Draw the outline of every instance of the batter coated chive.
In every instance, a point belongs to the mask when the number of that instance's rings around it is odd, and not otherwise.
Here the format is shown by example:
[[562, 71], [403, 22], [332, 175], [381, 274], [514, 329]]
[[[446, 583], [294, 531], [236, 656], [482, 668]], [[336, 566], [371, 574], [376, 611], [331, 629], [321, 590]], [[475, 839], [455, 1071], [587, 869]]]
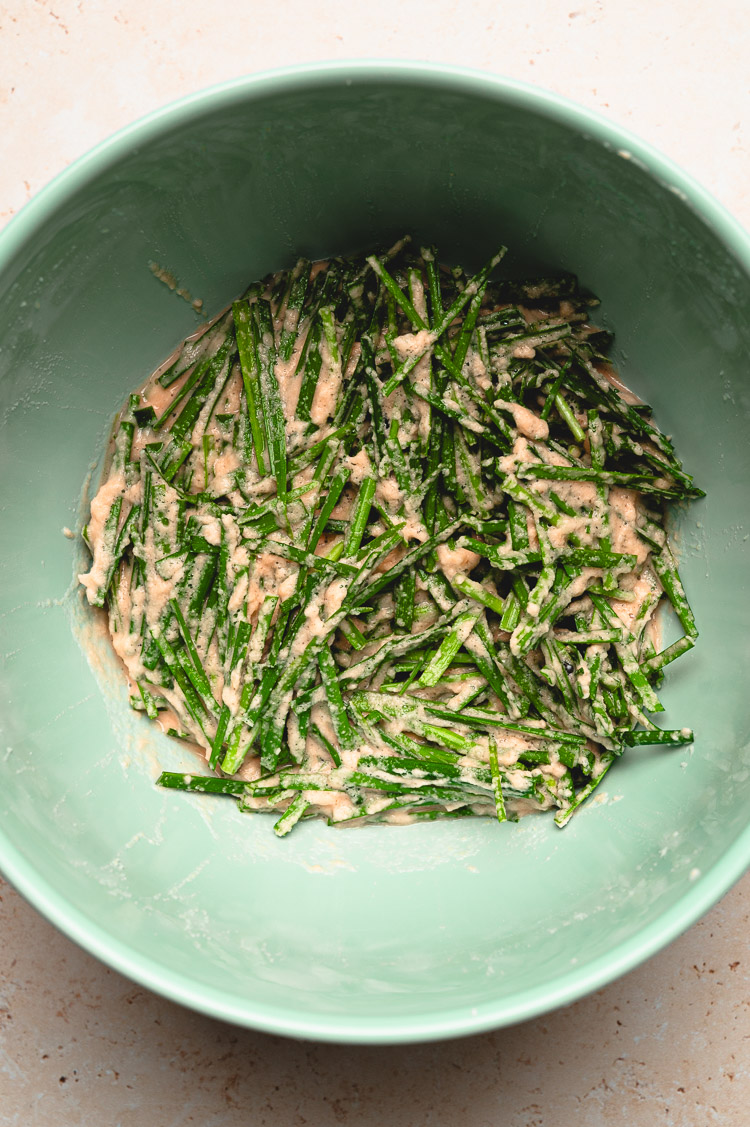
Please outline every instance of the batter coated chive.
[[[439, 266], [435, 248], [416, 249], [406, 237], [387, 250], [314, 264], [307, 259], [254, 285], [203, 332], [184, 342], [117, 419], [110, 463], [85, 530], [93, 565], [81, 579], [92, 605], [107, 607], [112, 638], [132, 680], [132, 705], [202, 748], [214, 775], [162, 772], [162, 787], [235, 797], [242, 812], [275, 812], [278, 837], [316, 815], [338, 825], [486, 815], [504, 821], [548, 808], [563, 826], [627, 748], [650, 744], [667, 748], [693, 741], [690, 729], [662, 730], [652, 723], [665, 666], [694, 647], [698, 631], [665, 533], [665, 504], [703, 497], [645, 406], [621, 390], [604, 352], [612, 337], [588, 321], [596, 300], [570, 275], [517, 280], [499, 276], [503, 247], [474, 274]], [[684, 635], [660, 650], [653, 618], [661, 602], [671, 607]]]

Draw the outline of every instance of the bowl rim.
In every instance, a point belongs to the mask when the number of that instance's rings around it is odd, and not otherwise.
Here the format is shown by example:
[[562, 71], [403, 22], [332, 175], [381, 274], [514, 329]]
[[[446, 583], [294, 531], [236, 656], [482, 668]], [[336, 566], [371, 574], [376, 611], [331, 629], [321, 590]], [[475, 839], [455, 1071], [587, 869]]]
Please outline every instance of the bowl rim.
[[[553, 987], [538, 987], [475, 1007], [455, 1007], [423, 1017], [393, 1018], [370, 1015], [353, 1019], [333, 1014], [308, 1015], [302, 1011], [244, 1000], [241, 1004], [223, 991], [195, 982], [153, 959], [137, 953], [60, 895], [52, 884], [41, 877], [0, 826], [0, 870], [21, 895], [64, 934], [106, 964], [154, 992], [204, 1014], [249, 1028], [296, 1038], [338, 1043], [391, 1044], [436, 1040], [481, 1033], [528, 1020], [575, 1001], [624, 975], [673, 941], [699, 919], [738, 881], [750, 865], [750, 821], [719, 860], [687, 887], [680, 900], [658, 918], [606, 954], [559, 977]], [[491, 72], [439, 63], [383, 59], [362, 59], [299, 64], [246, 75], [190, 93], [131, 122], [76, 159], [34, 195], [0, 231], [0, 273], [17, 257], [26, 243], [54, 212], [87, 184], [139, 147], [191, 119], [230, 105], [298, 89], [367, 82], [448, 88], [499, 103], [519, 105], [573, 128], [638, 165], [666, 190], [674, 192], [703, 222], [750, 275], [750, 235], [716, 198], [669, 158], [619, 124], [563, 96], [534, 85]]]

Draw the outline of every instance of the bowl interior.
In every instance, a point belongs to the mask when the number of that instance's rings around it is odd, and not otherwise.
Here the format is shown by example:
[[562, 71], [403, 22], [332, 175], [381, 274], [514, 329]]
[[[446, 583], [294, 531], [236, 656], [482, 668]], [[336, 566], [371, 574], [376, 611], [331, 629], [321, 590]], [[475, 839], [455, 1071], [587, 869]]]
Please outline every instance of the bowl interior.
[[[628, 968], [695, 919], [750, 861], [750, 705], [748, 697], [749, 406], [750, 302], [747, 241], [720, 214], [668, 166], [584, 113], [499, 80], [413, 68], [338, 68], [251, 80], [189, 101], [128, 131], [68, 172], [30, 206], [0, 239], [0, 482], [5, 531], [0, 539], [0, 611], [3, 617], [0, 865], [37, 906], [91, 950], [155, 989], [221, 1017], [282, 1032], [336, 1039], [397, 1040], [460, 1033], [510, 1022], [572, 998]], [[701, 628], [700, 646], [668, 672], [664, 725], [696, 728], [694, 749], [631, 751], [612, 771], [599, 796], [561, 832], [544, 816], [501, 827], [490, 821], [347, 831], [305, 822], [288, 840], [276, 841], [268, 818], [240, 816], [233, 803], [160, 791], [152, 785], [159, 768], [191, 769], [194, 758], [129, 709], [125, 687], [102, 628], [87, 612], [73, 578], [86, 556], [60, 529], [81, 527], [82, 491], [118, 406], [197, 322], [189, 305], [156, 280], [148, 265], [165, 267], [214, 314], [252, 279], [295, 260], [361, 249], [405, 232], [440, 247], [446, 259], [474, 265], [505, 242], [508, 271], [568, 268], [603, 300], [597, 318], [616, 332], [616, 358], [626, 382], [648, 402], [709, 497], [676, 517], [683, 577]]]

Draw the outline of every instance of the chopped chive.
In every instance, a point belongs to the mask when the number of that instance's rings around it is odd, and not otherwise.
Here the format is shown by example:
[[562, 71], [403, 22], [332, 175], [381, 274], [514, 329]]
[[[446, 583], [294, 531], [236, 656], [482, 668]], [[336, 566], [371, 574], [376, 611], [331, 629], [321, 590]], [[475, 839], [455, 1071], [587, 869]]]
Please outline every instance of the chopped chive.
[[[647, 715], [664, 710], [658, 695], [666, 667], [696, 645], [697, 628], [666, 533], [661, 503], [703, 496], [643, 404], [628, 405], [601, 367], [612, 337], [586, 322], [591, 301], [573, 276], [494, 280], [502, 250], [473, 275], [439, 266], [435, 251], [402, 239], [386, 251], [312, 265], [308, 259], [252, 285], [203, 335], [183, 343], [162, 373], [129, 399], [114, 426], [109, 476], [86, 529], [93, 567], [84, 580], [90, 602], [108, 609], [111, 633], [136, 670], [131, 704], [152, 719], [171, 708], [174, 736], [200, 745], [217, 777], [165, 772], [158, 781], [166, 788], [234, 796], [242, 812], [273, 812], [277, 837], [314, 815], [338, 826], [484, 815], [511, 822], [528, 809], [552, 810], [563, 826], [627, 748], [680, 746], [694, 740], [690, 728], [659, 730]], [[673, 607], [684, 635], [658, 653], [650, 624], [661, 600]], [[632, 490], [634, 517], [616, 499], [622, 488]]]

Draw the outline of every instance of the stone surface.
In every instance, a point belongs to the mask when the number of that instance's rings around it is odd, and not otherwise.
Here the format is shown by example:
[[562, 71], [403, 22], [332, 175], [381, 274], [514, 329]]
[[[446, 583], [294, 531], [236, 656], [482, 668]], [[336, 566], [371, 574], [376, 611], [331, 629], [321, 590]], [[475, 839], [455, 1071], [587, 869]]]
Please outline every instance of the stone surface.
[[[518, 1027], [461, 1041], [402, 1048], [349, 1048], [298, 1043], [236, 1029], [188, 1012], [139, 988], [95, 961], [54, 930], [6, 884], [0, 883], [0, 1127], [184, 1125], [208, 1127], [386, 1124], [390, 1127], [569, 1127], [597, 1127], [627, 1123], [634, 1127], [746, 1127], [750, 1094], [748, 1067], [750, 877], [746, 877], [705, 920], [646, 965], [578, 1004]], [[431, 60], [473, 66], [537, 83], [598, 110], [653, 143], [693, 174], [743, 222], [750, 226], [747, 150], [750, 110], [747, 68], [750, 28], [746, 0], [726, 0], [708, 7], [697, 0], [533, 0], [505, 6], [491, 0], [380, 3], [280, 0], [274, 5], [132, 0], [8, 0], [0, 5], [0, 224], [64, 166], [113, 131], [178, 96], [244, 73], [301, 61], [371, 57]]]

